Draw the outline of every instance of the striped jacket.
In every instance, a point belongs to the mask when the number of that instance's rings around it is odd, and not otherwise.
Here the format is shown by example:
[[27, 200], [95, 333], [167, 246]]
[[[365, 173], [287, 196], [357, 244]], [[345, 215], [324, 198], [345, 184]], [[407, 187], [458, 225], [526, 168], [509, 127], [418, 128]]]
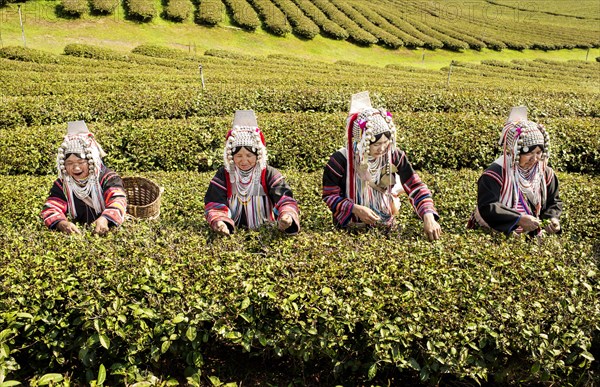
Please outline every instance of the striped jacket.
[[[107, 218], [110, 226], [118, 226], [122, 224], [125, 218], [127, 202], [126, 195], [123, 185], [122, 179], [113, 171], [103, 166], [100, 176], [100, 185], [102, 190], [105, 206], [103, 213], [97, 214], [94, 209], [78, 198], [74, 195], [74, 203], [77, 213], [77, 218], [72, 220], [79, 223], [90, 224], [101, 216]], [[55, 228], [58, 223], [63, 220], [67, 220], [68, 205], [66, 197], [63, 190], [63, 183], [62, 179], [57, 179], [53, 184], [48, 197], [41, 211], [41, 217], [47, 227], [51, 229]]]
[[[357, 224], [360, 220], [352, 215], [352, 210], [355, 203], [346, 196], [346, 170], [347, 160], [345, 155], [340, 151], [338, 151], [331, 156], [324, 170], [323, 181], [322, 197], [332, 213], [334, 224], [340, 227], [348, 226], [352, 222]], [[418, 216], [423, 219], [424, 215], [431, 212], [437, 220], [439, 216], [434, 206], [431, 193], [427, 186], [413, 169], [406, 156], [403, 151], [395, 150], [392, 154], [391, 160], [393, 165], [397, 167], [397, 173], [405, 193], [407, 193], [410, 202]]]

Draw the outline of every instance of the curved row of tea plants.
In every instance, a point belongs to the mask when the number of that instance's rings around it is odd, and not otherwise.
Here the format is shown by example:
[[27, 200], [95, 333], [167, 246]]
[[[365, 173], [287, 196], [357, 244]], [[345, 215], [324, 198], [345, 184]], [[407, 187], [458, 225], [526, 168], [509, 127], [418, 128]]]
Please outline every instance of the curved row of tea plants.
[[[355, 235], [334, 230], [319, 191], [320, 175], [284, 171], [302, 207], [304, 232], [290, 239], [267, 227], [259, 232], [241, 231], [230, 238], [215, 238], [204, 221], [200, 207], [211, 173], [144, 173], [165, 188], [159, 222], [129, 222], [106, 238], [93, 237], [87, 229], [81, 238], [45, 231], [37, 215], [53, 177], [0, 176], [0, 264], [4, 270], [0, 282], [0, 363], [6, 380], [35, 381], [45, 374], [56, 373], [70, 377], [75, 385], [98, 379], [100, 367], [105, 370], [108, 384], [134, 383], [142, 368], [164, 380], [180, 380], [195, 373], [205, 379], [219, 371], [205, 366], [207, 354], [217, 347], [233, 347], [268, 359], [287, 358], [307, 364], [319, 364], [331, 382], [384, 382], [392, 374], [396, 381], [450, 382], [458, 380], [469, 383], [489, 381], [505, 384], [547, 381], [567, 385], [592, 381], [597, 375], [590, 365], [598, 354], [600, 315], [598, 273], [598, 228], [592, 216], [599, 211], [600, 182], [585, 176], [560, 174], [566, 206], [563, 235], [545, 238], [541, 245], [463, 229], [474, 202], [477, 171], [441, 171], [421, 174], [433, 189], [445, 232], [440, 242], [428, 243], [421, 237], [421, 226], [405, 200], [398, 220], [403, 226], [387, 234], [376, 231]], [[582, 194], [591, 206], [577, 205]]]
[[[211, 170], [222, 164], [222, 146], [225, 134], [231, 126], [231, 113], [206, 117], [192, 117], [185, 119], [151, 119], [123, 120], [113, 123], [88, 123], [108, 155], [105, 161], [116, 168], [141, 171], [160, 170]], [[398, 143], [401, 148], [407, 151], [414, 166], [419, 169], [454, 168], [484, 168], [492, 162], [500, 152], [497, 141], [504, 117], [496, 116], [403, 112], [394, 114], [394, 121], [398, 129]], [[270, 163], [276, 167], [310, 171], [320, 170], [333, 152], [345, 144], [344, 114], [306, 113], [259, 113], [258, 119], [268, 144]], [[18, 126], [0, 130], [0, 174], [45, 174], [54, 172], [55, 150], [64, 134], [65, 122], [57, 124], [37, 126]], [[600, 138], [598, 134], [599, 119], [568, 119], [558, 118], [543, 120], [551, 136], [552, 165], [559, 170], [593, 173], [600, 171]]]
[[[257, 77], [266, 73], [270, 77], [270, 81], [278, 81], [278, 76], [284, 71], [287, 78], [300, 81], [306, 79], [312, 83], [331, 84], [332, 73], [343, 83], [364, 83], [365, 79], [374, 84], [402, 84], [414, 78], [426, 83], [440, 83], [447, 78], [447, 73], [429, 70], [420, 70], [405, 66], [389, 65], [385, 68], [351, 63], [345, 66], [335, 66], [322, 62], [307, 62], [294, 57], [284, 57], [280, 55], [270, 55], [266, 57], [259, 57], [218, 50], [209, 50], [202, 56], [191, 56], [180, 50], [154, 46], [143, 45], [135, 49], [128, 55], [101, 47], [78, 44], [69, 44], [64, 48], [68, 56], [48, 54], [40, 51], [15, 47], [7, 47], [0, 50], [0, 56], [15, 60], [40, 63], [39, 68], [35, 65], [23, 63], [8, 63], [0, 68], [13, 71], [38, 68], [38, 71], [50, 71], [58, 73], [56, 65], [63, 69], [66, 64], [70, 74], [90, 74], [86, 67], [92, 66], [106, 73], [115, 73], [115, 69], [130, 69], [139, 73], [147, 73], [160, 79], [164, 77], [155, 70], [161, 66], [163, 72], [171, 68], [171, 77], [178, 71], [197, 76], [198, 61], [207, 67], [207, 74], [215, 74], [220, 82], [228, 73], [234, 78], [228, 83], [251, 82], [261, 81]], [[486, 77], [493, 77], [495, 73], [505, 71], [507, 76], [504, 82], [487, 80], [487, 89], [513, 87], [518, 84], [521, 89], [539, 88], [539, 82], [545, 82], [544, 89], [558, 87], [554, 84], [548, 84], [546, 76], [556, 75], [561, 77], [572, 91], [586, 90], [592, 76], [598, 72], [598, 64], [594, 62], [573, 61], [565, 62], [535, 60], [537, 61], [522, 61], [516, 66], [514, 62], [484, 61], [483, 63], [494, 67], [481, 66]], [[246, 69], [255, 76], [244, 78], [238, 75], [240, 67]], [[100, 59], [100, 63], [93, 61], [79, 61], [71, 56]], [[478, 82], [478, 88], [483, 83], [476, 77], [472, 77], [468, 83]], [[518, 83], [510, 79], [514, 77], [528, 77], [517, 79]]]

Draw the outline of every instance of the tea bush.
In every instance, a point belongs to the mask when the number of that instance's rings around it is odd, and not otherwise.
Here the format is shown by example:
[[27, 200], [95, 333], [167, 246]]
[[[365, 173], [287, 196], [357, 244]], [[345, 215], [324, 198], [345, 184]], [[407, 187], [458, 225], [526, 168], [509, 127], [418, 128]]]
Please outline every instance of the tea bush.
[[364, 16], [350, 5], [345, 2], [337, 0], [330, 0], [336, 7], [356, 23], [363, 29], [377, 38], [379, 43], [387, 47], [395, 49], [404, 46], [403, 42], [397, 37], [383, 29], [373, 24], [373, 22]]
[[[123, 169], [142, 171], [158, 170], [175, 171], [204, 171], [216, 169], [222, 162], [222, 146], [225, 134], [232, 124], [230, 114], [208, 117], [192, 117], [185, 119], [150, 119], [124, 120], [114, 123], [92, 123], [90, 127], [108, 154], [105, 162]], [[397, 126], [399, 147], [407, 152], [412, 163], [416, 168], [430, 170], [440, 168], [485, 168], [501, 153], [497, 142], [503, 118], [494, 116], [410, 112], [393, 114]], [[258, 113], [258, 119], [268, 144], [270, 163], [276, 167], [308, 171], [320, 170], [333, 152], [343, 146], [345, 140], [344, 125], [345, 114], [305, 113]], [[55, 152], [64, 133], [65, 123], [44, 126], [19, 126], [9, 129], [0, 129], [3, 141], [0, 145], [0, 174], [48, 174], [54, 170]], [[600, 169], [600, 142], [597, 132], [597, 119], [550, 119], [544, 121], [551, 136], [551, 164], [558, 170], [596, 174]]]
[[[1, 264], [4, 272], [0, 282], [0, 339], [3, 350], [0, 363], [8, 380], [23, 380], [49, 373], [70, 373], [78, 384], [94, 380], [101, 365], [106, 369], [108, 384], [132, 383], [131, 371], [143, 367], [164, 380], [182, 375], [176, 369], [211, 375], [203, 357], [213, 346], [231, 346], [269, 358], [285, 357], [322, 364], [341, 381], [376, 379], [394, 370], [405, 378], [437, 383], [454, 380], [507, 383], [548, 381], [569, 385], [594, 378], [591, 340], [598, 336], [599, 310], [597, 271], [597, 223], [590, 218], [599, 210], [600, 182], [587, 185], [591, 207], [566, 205], [563, 236], [547, 237], [541, 244], [465, 230], [464, 225], [473, 205], [477, 172], [443, 170], [422, 176], [434, 190], [445, 232], [439, 243], [424, 242], [420, 225], [405, 199], [399, 218], [401, 226], [388, 234], [374, 230], [356, 235], [335, 230], [320, 196], [320, 175], [284, 171], [303, 209], [304, 232], [291, 239], [268, 227], [258, 232], [239, 231], [230, 238], [214, 238], [202, 218], [202, 198], [212, 174], [166, 173], [143, 174], [165, 187], [160, 222], [129, 222], [106, 238], [92, 237], [88, 228], [80, 238], [44, 231], [37, 215], [53, 177], [0, 177]], [[585, 176], [560, 174], [565, 203], [576, 203]]]
[[322, 11], [309, 0], [293, 0], [303, 12], [305, 14], [319, 26], [324, 36], [338, 40], [344, 40], [349, 37], [349, 33], [343, 28], [329, 19]]
[[91, 10], [93, 14], [104, 15], [108, 15], [113, 14], [119, 3], [113, 0], [90, 0], [90, 4]]
[[21, 61], [27, 62], [42, 63], [58, 63], [59, 61], [58, 56], [50, 54], [46, 52], [39, 50], [17, 46], [7, 46], [0, 48], [0, 57], [5, 59]]
[[318, 26], [300, 10], [296, 4], [291, 0], [272, 0], [283, 12], [293, 27], [294, 34], [306, 39], [313, 39], [320, 31]]
[[215, 26], [222, 21], [222, 17], [223, 3], [219, 0], [201, 0], [198, 8], [198, 12], [196, 16], [196, 22], [200, 24], [211, 26]]
[[228, 11], [230, 12], [233, 22], [242, 28], [247, 30], [252, 31], [256, 30], [260, 25], [260, 21], [256, 12], [245, 0], [223, 0], [224, 4], [228, 7]]
[[360, 26], [354, 21], [346, 16], [343, 12], [339, 11], [336, 7], [328, 1], [322, 0], [312, 0], [312, 3], [318, 7], [325, 15], [335, 23], [343, 28], [349, 35], [349, 39], [360, 45], [366, 45], [366, 46], [377, 43], [378, 39], [370, 33], [360, 28]]
[[98, 46], [89, 45], [85, 44], [81, 44], [73, 43], [65, 46], [64, 50], [64, 54], [66, 55], [85, 58], [90, 58], [104, 60], [119, 60], [125, 56], [113, 50]]
[[149, 22], [155, 17], [157, 13], [155, 3], [151, 0], [125, 0], [123, 3], [127, 17], [133, 20], [144, 22]]
[[[424, 71], [400, 66], [376, 67], [344, 61], [334, 64], [308, 61], [287, 55], [253, 56], [215, 49], [193, 59], [182, 51], [143, 44], [127, 54], [92, 46], [69, 45], [62, 56], [11, 47], [0, 49], [0, 139], [0, 384], [29, 383], [202, 385], [233, 377], [214, 364], [215, 353], [226, 358], [231, 351], [264, 360], [264, 364], [293, 364], [288, 374], [299, 384], [537, 384], [588, 385], [598, 378], [596, 362], [600, 353], [598, 279], [600, 204], [597, 63], [544, 61], [487, 62], [480, 64], [454, 63], [451, 84], [447, 85], [448, 69]], [[391, 110], [398, 130], [398, 143], [432, 191], [444, 233], [440, 242], [425, 242], [421, 225], [404, 196], [396, 228], [352, 234], [335, 229], [321, 196], [321, 172], [330, 155], [345, 143], [344, 124], [350, 94], [368, 86], [374, 104]], [[527, 103], [530, 117], [545, 124], [551, 136], [552, 165], [558, 172], [564, 202], [563, 234], [533, 241], [468, 230], [464, 227], [475, 205], [477, 178], [499, 153], [497, 139], [509, 107]], [[79, 238], [45, 230], [38, 215], [55, 175], [55, 152], [69, 120], [84, 119], [108, 154], [104, 161], [123, 175], [142, 174], [165, 188], [159, 222], [130, 221], [104, 239], [92, 235], [89, 226]], [[256, 232], [241, 230], [230, 238], [218, 238], [209, 230], [203, 215], [203, 197], [214, 170], [221, 164], [223, 140], [235, 109], [254, 108], [266, 137], [270, 164], [281, 169], [301, 206], [302, 232], [289, 239], [270, 226]], [[203, 67], [207, 88], [200, 88], [196, 59]], [[389, 20], [398, 31], [415, 32]], [[293, 0], [300, 7], [307, 7], [307, 1]]]
[[132, 53], [141, 55], [145, 55], [151, 57], [182, 60], [188, 59], [191, 60], [194, 59], [189, 55], [183, 51], [178, 49], [168, 48], [161, 46], [149, 44], [144, 44], [138, 46], [131, 50]]
[[258, 12], [263, 21], [266, 30], [278, 36], [284, 36], [291, 31], [291, 28], [284, 13], [274, 4], [269, 0], [248, 0]]
[[164, 18], [177, 22], [181, 22], [187, 19], [192, 11], [193, 7], [192, 3], [188, 0], [169, 0], [167, 4], [164, 8]]
[[59, 6], [59, 12], [63, 15], [74, 17], [78, 17], [84, 14], [87, 14], [89, 10], [89, 3], [85, 0], [62, 0]]

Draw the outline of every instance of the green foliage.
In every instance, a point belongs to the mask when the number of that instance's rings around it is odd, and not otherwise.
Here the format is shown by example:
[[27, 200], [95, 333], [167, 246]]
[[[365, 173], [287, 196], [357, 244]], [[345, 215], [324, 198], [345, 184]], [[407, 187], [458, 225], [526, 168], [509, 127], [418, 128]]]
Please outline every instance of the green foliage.
[[293, 0], [302, 12], [319, 26], [323, 35], [336, 40], [344, 40], [349, 37], [349, 33], [345, 29], [329, 19], [324, 13], [309, 0]]
[[174, 21], [179, 22], [186, 20], [192, 11], [193, 6], [190, 0], [169, 0], [167, 4], [164, 8], [164, 18], [170, 20]]
[[217, 25], [218, 23], [222, 21], [222, 16], [223, 4], [221, 0], [201, 0], [198, 8], [198, 12], [196, 16], [196, 22], [199, 24], [211, 26]]
[[[0, 384], [130, 385], [223, 384], [229, 382], [209, 360], [215, 351], [243, 351], [271, 366], [276, 360], [297, 366], [291, 371], [300, 381], [317, 364], [321, 384], [480, 384], [541, 384], [585, 385], [594, 381], [599, 342], [598, 254], [600, 198], [597, 78], [598, 62], [489, 61], [479, 64], [454, 63], [449, 86], [448, 70], [426, 71], [398, 66], [383, 68], [344, 61], [334, 64], [307, 61], [287, 55], [259, 57], [216, 50], [192, 59], [179, 50], [143, 44], [126, 54], [91, 46], [69, 45], [62, 56], [15, 48], [1, 48], [0, 166]], [[398, 128], [398, 143], [432, 191], [444, 233], [440, 242], [425, 242], [420, 224], [404, 195], [396, 229], [352, 234], [336, 230], [321, 196], [322, 169], [332, 152], [344, 145], [344, 123], [350, 94], [364, 89], [367, 83], [374, 106], [388, 107]], [[551, 163], [558, 172], [565, 209], [561, 220], [563, 234], [530, 241], [464, 229], [475, 204], [477, 178], [498, 153], [497, 137], [510, 105], [528, 104], [530, 117], [546, 125], [552, 139]], [[165, 188], [159, 222], [131, 221], [105, 238], [93, 236], [88, 226], [79, 238], [44, 230], [38, 214], [55, 175], [54, 156], [68, 120], [85, 119], [108, 154], [104, 160], [123, 175], [142, 174]], [[221, 163], [223, 142], [235, 109], [254, 108], [266, 137], [270, 164], [281, 169], [300, 203], [303, 231], [291, 239], [268, 226], [254, 233], [242, 229], [230, 238], [217, 238], [207, 227], [202, 211], [204, 194], [216, 167]], [[198, 60], [204, 67], [207, 88], [203, 90], [198, 82]]]
[[278, 36], [283, 36], [292, 31], [289, 25], [285, 14], [274, 4], [269, 0], [248, 0], [258, 12], [264, 24], [266, 30]]
[[190, 55], [183, 51], [179, 49], [169, 48], [161, 46], [150, 44], [141, 44], [130, 51], [134, 54], [144, 55], [146, 56], [158, 58], [175, 59], [181, 60], [190, 59], [194, 59]]
[[48, 53], [44, 51], [18, 46], [8, 46], [0, 48], [0, 58], [27, 62], [44, 63], [57, 63], [60, 61], [58, 56]]
[[237, 25], [242, 28], [246, 30], [253, 31], [257, 29], [260, 25], [260, 21], [256, 12], [245, 0], [223, 0], [223, 2], [227, 7], [233, 21]]
[[293, 27], [294, 34], [306, 39], [313, 39], [320, 31], [319, 27], [309, 18], [303, 14], [303, 13], [292, 0], [273, 0], [273, 3], [277, 5], [283, 12]]
[[[106, 384], [132, 384], [142, 368], [167, 380], [171, 372], [185, 368], [207, 375], [204, 356], [213, 346], [228, 346], [260, 355], [267, 362], [280, 356], [302, 362], [320, 364], [343, 381], [360, 380], [397, 370], [408, 379], [420, 377], [424, 382], [442, 382], [450, 377], [478, 383], [492, 380], [504, 384], [546, 381], [569, 385], [585, 379], [593, 358], [590, 338], [598, 334], [599, 287], [594, 242], [600, 236], [593, 215], [599, 211], [600, 185], [596, 178], [585, 187], [590, 206], [567, 205], [563, 235], [545, 238], [541, 244], [465, 230], [464, 224], [474, 205], [477, 171], [442, 171], [421, 175], [433, 190], [445, 233], [439, 242], [427, 243], [421, 235], [421, 226], [404, 197], [397, 228], [388, 234], [375, 230], [355, 235], [333, 229], [329, 212], [320, 199], [320, 173], [300, 173], [283, 171], [302, 207], [304, 232], [291, 239], [268, 227], [256, 232], [241, 230], [230, 238], [215, 239], [202, 217], [202, 198], [213, 173], [144, 173], [165, 188], [159, 222], [126, 222], [122, 228], [104, 238], [92, 237], [89, 227], [80, 238], [45, 231], [36, 216], [54, 176], [0, 176], [0, 263], [4, 269], [0, 284], [0, 344], [7, 356], [0, 358], [9, 378], [19, 380], [69, 372], [78, 384], [101, 379], [101, 368], [106, 369]], [[565, 203], [576, 203], [586, 176], [560, 174]]]
[[63, 15], [72, 16], [78, 17], [84, 14], [87, 14], [89, 10], [89, 5], [87, 0], [61, 0], [60, 6], [60, 11]]
[[389, 48], [398, 48], [403, 46], [403, 42], [397, 37], [383, 29], [373, 24], [373, 22], [364, 16], [358, 11], [344, 1], [336, 0], [328, 0], [333, 4], [348, 17], [354, 21], [364, 30], [376, 37], [379, 43]]
[[212, 49], [205, 51], [204, 55], [214, 57], [230, 59], [241, 60], [253, 60], [253, 57], [246, 55], [226, 50]]
[[105, 60], [117, 60], [121, 59], [124, 55], [116, 51], [102, 47], [84, 44], [79, 44], [73, 43], [65, 46], [64, 50], [64, 54], [66, 55], [85, 58], [89, 58]]
[[148, 22], [152, 20], [157, 14], [155, 2], [151, 0], [125, 0], [123, 3], [126, 13], [127, 17], [130, 19], [142, 22]]
[[[93, 131], [108, 154], [106, 161], [111, 165], [130, 170], [205, 171], [216, 169], [222, 162], [222, 144], [231, 120], [229, 116], [164, 120], [150, 119], [125, 120], [110, 124], [93, 123]], [[502, 118], [460, 114], [396, 113], [393, 119], [399, 129], [398, 145], [409, 154], [412, 162], [417, 168], [429, 170], [437, 168], [485, 168], [501, 153], [496, 143]], [[332, 153], [344, 144], [343, 116], [337, 114], [307, 113], [263, 113], [258, 116], [269, 146], [269, 161], [274, 167], [311, 171], [320, 170]], [[54, 171], [54, 153], [60, 143], [65, 123], [47, 126], [20, 127], [0, 130], [4, 142], [0, 144], [0, 174], [48, 174]], [[595, 173], [600, 169], [600, 140], [594, 135], [596, 120], [553, 119], [545, 122], [552, 139], [551, 164], [559, 170]]]
[[366, 45], [366, 46], [377, 43], [378, 39], [370, 33], [360, 28], [360, 26], [353, 20], [347, 16], [327, 0], [311, 0], [327, 17], [347, 31], [351, 40], [360, 45]]
[[90, 0], [90, 5], [91, 9], [94, 14], [103, 15], [108, 15], [113, 14], [119, 5], [119, 2], [116, 0]]
[[[370, 22], [381, 28], [385, 32], [394, 36], [401, 40], [402, 44], [410, 48], [422, 47], [426, 43], [406, 33], [391, 23], [377, 12], [371, 8], [371, 4], [367, 5], [363, 3], [356, 3], [352, 6]], [[378, 34], [379, 39], [381, 38]]]

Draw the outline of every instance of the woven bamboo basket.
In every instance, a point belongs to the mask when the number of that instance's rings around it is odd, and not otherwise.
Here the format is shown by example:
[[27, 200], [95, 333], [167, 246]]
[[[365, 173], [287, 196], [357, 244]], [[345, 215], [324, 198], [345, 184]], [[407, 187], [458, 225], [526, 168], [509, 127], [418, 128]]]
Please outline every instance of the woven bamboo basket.
[[151, 180], [141, 177], [122, 177], [123, 181], [128, 203], [127, 208], [127, 213], [134, 218], [149, 219], [157, 219], [160, 214], [160, 203], [162, 194], [164, 190]]

